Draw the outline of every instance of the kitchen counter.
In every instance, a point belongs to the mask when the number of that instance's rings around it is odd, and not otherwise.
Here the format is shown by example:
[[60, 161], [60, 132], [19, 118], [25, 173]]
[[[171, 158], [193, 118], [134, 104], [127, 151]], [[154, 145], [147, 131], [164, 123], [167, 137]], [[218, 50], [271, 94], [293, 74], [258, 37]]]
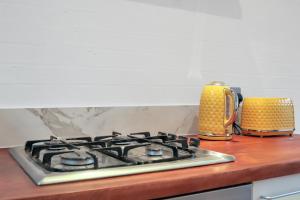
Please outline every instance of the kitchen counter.
[[10, 155], [7, 149], [0, 149], [0, 199], [68, 199], [72, 200], [80, 198], [85, 199], [140, 199], [159, 198], [213, 189], [228, 186], [246, 183], [269, 178], [293, 174], [300, 173], [300, 135], [296, 135], [292, 137], [276, 137], [264, 138], [241, 136], [235, 136], [232, 141], [201, 141], [201, 146], [206, 149], [218, 151], [236, 156], [236, 162], [206, 166], [175, 170], [110, 178], [58, 184], [45, 186], [36, 186]]

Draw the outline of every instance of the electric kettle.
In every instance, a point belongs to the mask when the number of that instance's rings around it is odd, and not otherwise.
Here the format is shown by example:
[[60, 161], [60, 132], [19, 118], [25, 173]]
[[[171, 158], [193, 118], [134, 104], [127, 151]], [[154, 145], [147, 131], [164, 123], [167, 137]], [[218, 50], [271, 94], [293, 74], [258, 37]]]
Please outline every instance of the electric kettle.
[[238, 99], [236, 93], [227, 86], [224, 82], [214, 81], [206, 85], [205, 85], [202, 91], [200, 102], [199, 113], [199, 136], [201, 139], [214, 140], [228, 140], [232, 139], [233, 129], [232, 125], [236, 119], [236, 115], [238, 107]]

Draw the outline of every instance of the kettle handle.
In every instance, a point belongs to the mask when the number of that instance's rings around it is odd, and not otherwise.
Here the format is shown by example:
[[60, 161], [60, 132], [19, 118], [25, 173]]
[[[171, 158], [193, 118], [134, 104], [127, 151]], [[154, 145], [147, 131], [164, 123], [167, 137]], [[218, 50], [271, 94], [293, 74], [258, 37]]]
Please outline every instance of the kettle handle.
[[235, 122], [237, 110], [238, 108], [238, 104], [236, 100], [236, 95], [232, 90], [228, 88], [224, 88], [225, 98], [228, 96], [229, 96], [232, 110], [231, 109], [231, 114], [229, 118], [227, 119], [226, 120], [226, 116], [225, 116], [227, 112], [226, 110], [226, 106], [225, 104], [224, 125], [225, 128], [232, 124], [233, 124], [234, 120]]

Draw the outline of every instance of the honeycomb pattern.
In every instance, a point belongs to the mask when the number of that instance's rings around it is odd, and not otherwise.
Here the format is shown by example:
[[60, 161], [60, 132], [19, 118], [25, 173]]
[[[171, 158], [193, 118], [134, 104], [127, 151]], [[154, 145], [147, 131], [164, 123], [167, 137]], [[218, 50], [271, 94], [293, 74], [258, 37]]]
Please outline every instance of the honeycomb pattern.
[[230, 126], [225, 129], [224, 126], [225, 99], [224, 88], [227, 86], [211, 86], [207, 85], [209, 86], [205, 86], [202, 92], [200, 103], [199, 112], [199, 131], [202, 132], [208, 132], [222, 135], [223, 134], [228, 133], [228, 130], [232, 132], [232, 126]]
[[274, 130], [293, 129], [295, 128], [294, 121], [294, 110], [292, 101], [288, 98], [245, 98], [243, 103], [241, 121], [241, 126], [243, 129], [260, 130]]

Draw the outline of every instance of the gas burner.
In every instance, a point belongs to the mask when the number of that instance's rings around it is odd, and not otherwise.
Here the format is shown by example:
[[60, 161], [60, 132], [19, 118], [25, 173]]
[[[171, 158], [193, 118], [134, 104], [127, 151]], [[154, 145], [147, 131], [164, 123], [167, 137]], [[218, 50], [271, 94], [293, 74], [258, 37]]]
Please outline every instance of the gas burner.
[[56, 145], [61, 144], [63, 143], [59, 140], [53, 139], [54, 140], [50, 140], [43, 143], [46, 145]]
[[52, 140], [46, 141], [45, 140], [44, 145], [50, 146], [46, 149], [53, 151], [57, 151], [65, 149], [65, 147], [61, 146], [57, 146], [55, 145], [59, 145], [63, 144], [60, 140], [54, 139], [50, 139]]
[[146, 148], [146, 152], [148, 156], [162, 156], [163, 154], [163, 150], [161, 148], [157, 147], [152, 147], [150, 146]]
[[91, 155], [89, 155], [85, 152], [78, 151], [74, 151], [74, 152], [67, 153], [60, 155], [61, 159], [61, 163], [65, 165], [72, 166], [84, 166], [94, 164], [94, 160]]

